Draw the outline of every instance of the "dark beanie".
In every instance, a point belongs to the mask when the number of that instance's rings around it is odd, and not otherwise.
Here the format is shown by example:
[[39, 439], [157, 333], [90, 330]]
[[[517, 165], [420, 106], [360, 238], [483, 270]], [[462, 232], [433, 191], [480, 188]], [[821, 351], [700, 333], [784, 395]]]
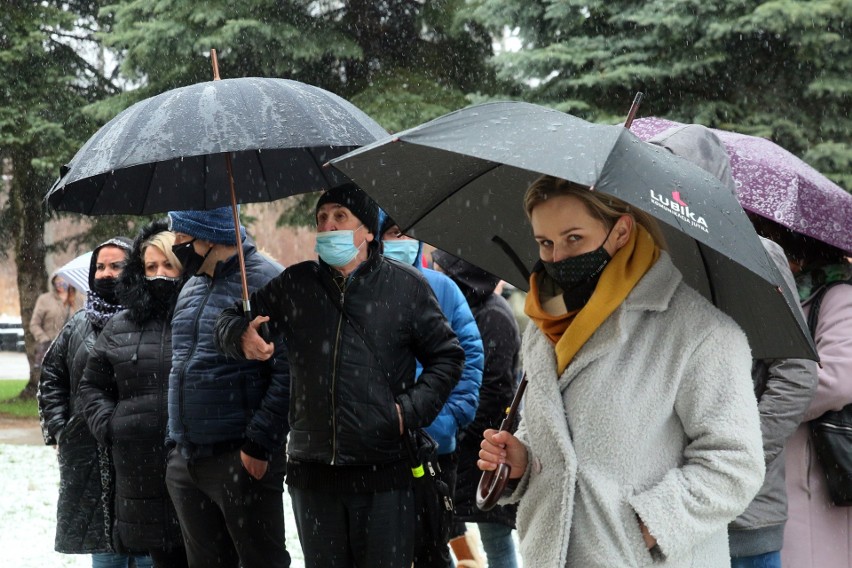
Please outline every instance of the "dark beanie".
[[[170, 223], [170, 230], [177, 233], [183, 233], [192, 237], [218, 244], [227, 245], [235, 245], [235, 231], [232, 208], [228, 206], [205, 211], [186, 210], [182, 211], [170, 211], [168, 215]], [[240, 225], [240, 232], [241, 240], [245, 239], [246, 234], [244, 226]]]
[[379, 235], [379, 207], [364, 191], [354, 184], [350, 183], [334, 187], [321, 195], [316, 205], [315, 216], [321, 206], [327, 203], [335, 203], [347, 207], [377, 239]]

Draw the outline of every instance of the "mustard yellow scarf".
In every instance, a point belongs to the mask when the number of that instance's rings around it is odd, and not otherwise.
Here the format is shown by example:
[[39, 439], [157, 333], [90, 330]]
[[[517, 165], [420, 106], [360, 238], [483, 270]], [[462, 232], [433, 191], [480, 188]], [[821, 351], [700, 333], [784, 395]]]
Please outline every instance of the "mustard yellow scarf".
[[557, 371], [560, 376], [578, 351], [607, 318], [614, 312], [659, 257], [660, 250], [649, 233], [642, 226], [637, 224], [628, 241], [615, 255], [602, 272], [600, 279], [587, 304], [577, 311], [566, 312], [562, 302], [561, 314], [543, 307], [539, 284], [542, 272], [533, 273], [530, 278], [530, 290], [526, 298], [525, 313], [554, 344], [557, 357]]

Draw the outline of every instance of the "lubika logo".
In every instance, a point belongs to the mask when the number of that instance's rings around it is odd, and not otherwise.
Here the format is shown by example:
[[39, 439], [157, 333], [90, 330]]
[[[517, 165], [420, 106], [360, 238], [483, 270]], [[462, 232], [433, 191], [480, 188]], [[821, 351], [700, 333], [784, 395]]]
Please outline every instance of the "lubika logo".
[[692, 211], [689, 206], [682, 198], [679, 191], [672, 191], [671, 198], [665, 197], [661, 194], [657, 194], [654, 190], [650, 190], [651, 199], [653, 204], [673, 214], [686, 223], [703, 231], [709, 234], [709, 229], [706, 220], [701, 216]]

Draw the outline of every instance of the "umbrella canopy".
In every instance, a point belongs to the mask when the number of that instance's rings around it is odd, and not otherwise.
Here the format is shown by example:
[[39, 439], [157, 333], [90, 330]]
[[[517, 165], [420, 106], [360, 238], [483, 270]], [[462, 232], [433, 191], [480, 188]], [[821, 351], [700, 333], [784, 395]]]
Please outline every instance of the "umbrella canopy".
[[[792, 230], [834, 246], [852, 256], [852, 196], [812, 167], [780, 146], [767, 139], [721, 130], [711, 129], [725, 145], [730, 159], [732, 176], [735, 180], [738, 199], [744, 209], [776, 222]], [[630, 130], [641, 139], [647, 140], [669, 129], [686, 125], [659, 118], [652, 117], [634, 120]]]
[[330, 162], [364, 188], [409, 234], [463, 258], [521, 288], [528, 289], [528, 276], [539, 257], [522, 205], [522, 197], [529, 184], [542, 174], [563, 178], [619, 198], [659, 219], [673, 259], [689, 284], [736, 320], [748, 335], [754, 355], [760, 358], [795, 357], [816, 358], [815, 349], [793, 298], [732, 193], [711, 174], [661, 148], [643, 142], [622, 127], [592, 124], [567, 114], [531, 104], [514, 102], [483, 104], [458, 111], [353, 152]]
[[181, 209], [205, 210], [232, 205], [224, 153], [231, 155], [237, 203], [272, 201], [295, 194], [323, 190], [345, 181], [337, 172], [319, 167], [327, 160], [387, 135], [384, 129], [351, 103], [325, 90], [292, 80], [265, 78], [240, 78], [211, 81], [175, 89], [142, 101], [126, 109], [97, 131], [74, 156], [45, 198], [54, 209], [93, 215], [120, 213], [142, 215]]
[[89, 291], [89, 285], [88, 281], [90, 269], [92, 252], [89, 251], [73, 259], [55, 271], [55, 274], [61, 277], [76, 289], [84, 294]]

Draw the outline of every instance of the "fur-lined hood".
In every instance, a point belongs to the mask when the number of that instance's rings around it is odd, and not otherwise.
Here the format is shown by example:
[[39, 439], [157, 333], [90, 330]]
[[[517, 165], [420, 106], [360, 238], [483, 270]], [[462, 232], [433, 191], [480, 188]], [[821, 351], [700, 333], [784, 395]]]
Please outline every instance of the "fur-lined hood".
[[145, 277], [144, 260], [141, 253], [141, 247], [144, 242], [157, 233], [169, 230], [167, 219], [154, 221], [143, 227], [133, 243], [131, 251], [126, 265], [118, 279], [117, 292], [121, 303], [128, 310], [130, 319], [137, 323], [142, 323], [155, 317], [166, 317], [168, 313], [158, 313], [158, 304], [149, 292]]

